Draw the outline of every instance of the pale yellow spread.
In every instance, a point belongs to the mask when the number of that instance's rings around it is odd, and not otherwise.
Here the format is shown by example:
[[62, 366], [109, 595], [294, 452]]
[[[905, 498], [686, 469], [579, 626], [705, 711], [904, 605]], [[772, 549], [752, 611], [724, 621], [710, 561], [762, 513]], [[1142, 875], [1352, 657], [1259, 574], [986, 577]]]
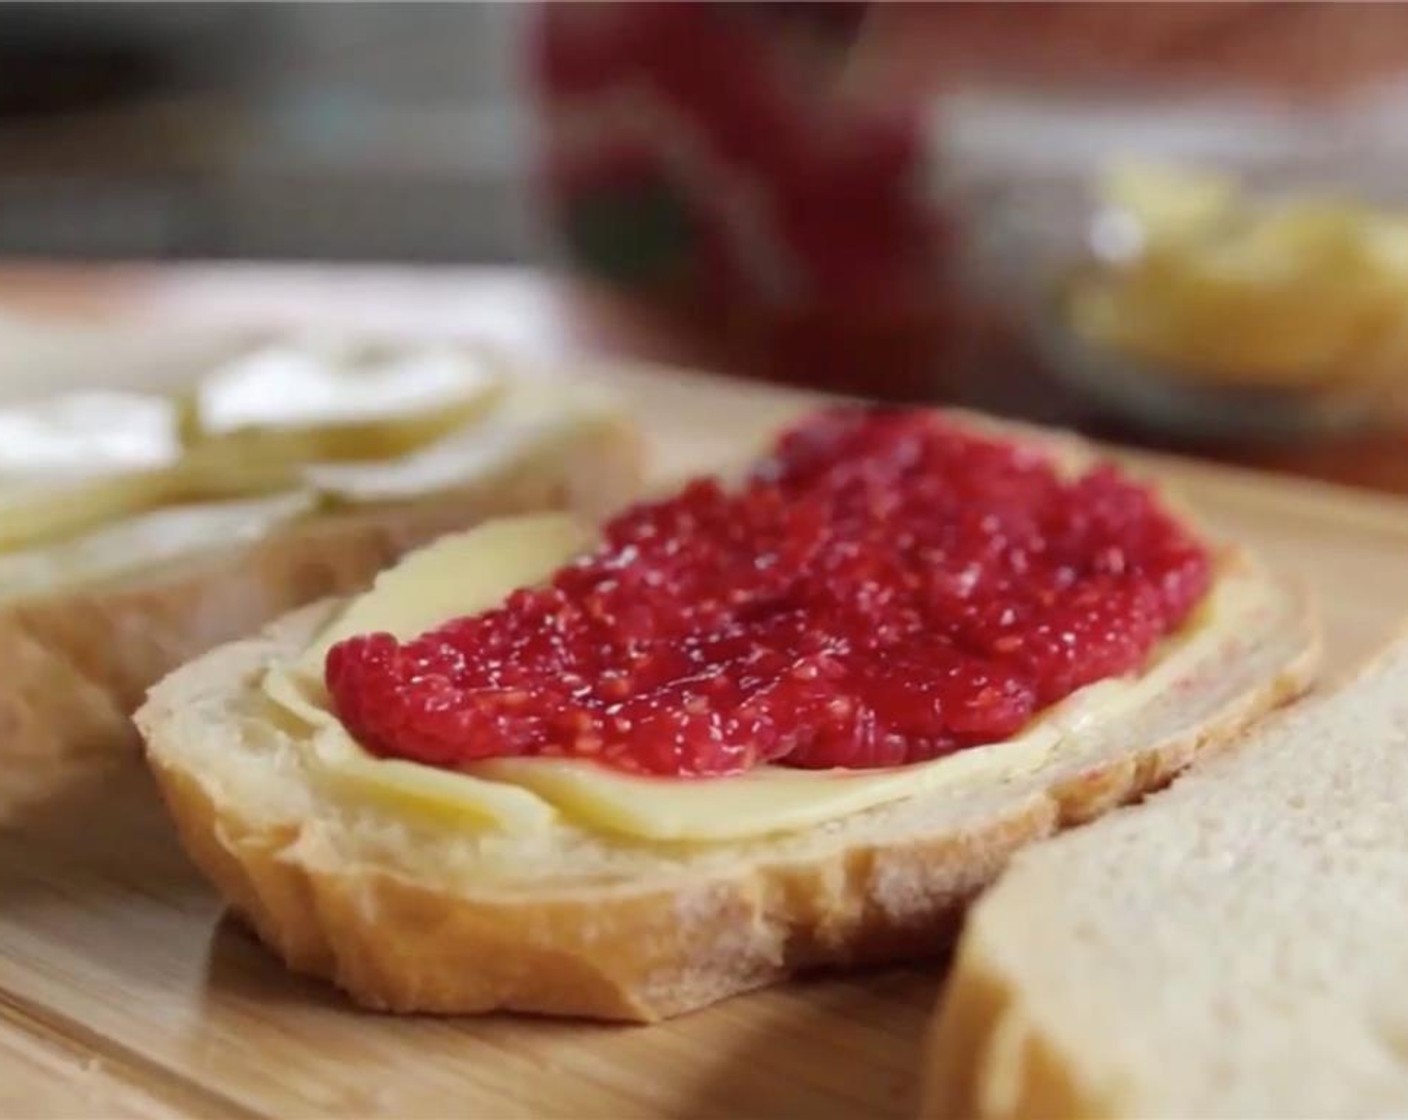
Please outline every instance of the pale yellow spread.
[[271, 667], [264, 680], [265, 692], [303, 725], [311, 775], [336, 784], [342, 794], [441, 820], [518, 832], [548, 828], [560, 816], [582, 827], [652, 841], [716, 841], [811, 827], [856, 812], [971, 780], [1013, 777], [1034, 770], [1059, 750], [1065, 737], [1114, 719], [1166, 688], [1216, 652], [1217, 642], [1262, 603], [1255, 583], [1232, 572], [1223, 578], [1196, 620], [1179, 639], [1166, 644], [1151, 669], [1137, 680], [1111, 680], [1087, 687], [1035, 720], [1023, 733], [1004, 743], [972, 748], [940, 760], [894, 770], [814, 772], [767, 766], [741, 776], [706, 779], [672, 779], [629, 776], [586, 761], [532, 758], [493, 760], [455, 772], [399, 761], [379, 760], [361, 750], [330, 711], [320, 674], [326, 649], [343, 637], [376, 629], [409, 639], [441, 621], [489, 608], [516, 588], [541, 581], [587, 543], [588, 533], [568, 517], [554, 514], [501, 520], [442, 540], [384, 572], [370, 591], [352, 602], [295, 663]]
[[360, 345], [275, 345], [240, 356], [202, 380], [189, 403], [188, 434], [204, 456], [215, 458], [225, 470], [237, 470], [243, 464], [273, 459], [293, 463], [382, 460], [409, 453], [461, 427], [491, 407], [505, 386], [502, 378], [486, 362], [454, 347], [403, 348]]
[[0, 600], [37, 593], [59, 585], [96, 581], [139, 568], [149, 568], [219, 546], [228, 546], [259, 539], [277, 527], [316, 510], [316, 497], [307, 491], [210, 503], [165, 507], [114, 521], [84, 534], [42, 547], [0, 553]]
[[258, 537], [279, 523], [335, 506], [412, 499], [491, 479], [602, 411], [599, 400], [522, 380], [511, 382], [474, 353], [458, 349], [300, 347], [282, 344], [246, 353], [210, 373], [184, 398], [139, 393], [81, 392], [0, 408], [0, 598], [97, 578]]
[[324, 345], [274, 345], [240, 355], [202, 380], [195, 393], [194, 422], [199, 429], [214, 436], [258, 429], [320, 431], [372, 424], [383, 428], [404, 420], [456, 412], [461, 405], [477, 401], [499, 384], [493, 370], [480, 358], [454, 347], [411, 348], [337, 343]]
[[548, 804], [527, 790], [397, 760], [379, 760], [365, 753], [330, 711], [321, 671], [326, 652], [337, 640], [360, 633], [386, 631], [405, 637], [414, 636], [447, 619], [488, 609], [519, 587], [541, 582], [566, 559], [583, 549], [592, 539], [588, 530], [566, 514], [540, 514], [493, 521], [426, 546], [379, 575], [371, 590], [353, 601], [292, 665], [274, 667], [264, 676], [264, 691], [288, 712], [303, 721], [309, 733], [307, 760], [313, 777], [337, 785], [344, 793], [439, 819], [519, 830], [547, 826], [555, 815]]
[[76, 532], [160, 504], [169, 488], [168, 476], [182, 456], [176, 403], [139, 393], [81, 392], [0, 410], [0, 550]]
[[1198, 172], [1148, 166], [1124, 166], [1108, 173], [1095, 241], [1101, 261], [1073, 279], [1064, 297], [1072, 328], [1084, 338], [1166, 374], [1243, 387], [1323, 390], [1389, 379], [1401, 380], [1408, 369], [1408, 213], [1387, 213], [1333, 197], [1250, 200], [1227, 178]]

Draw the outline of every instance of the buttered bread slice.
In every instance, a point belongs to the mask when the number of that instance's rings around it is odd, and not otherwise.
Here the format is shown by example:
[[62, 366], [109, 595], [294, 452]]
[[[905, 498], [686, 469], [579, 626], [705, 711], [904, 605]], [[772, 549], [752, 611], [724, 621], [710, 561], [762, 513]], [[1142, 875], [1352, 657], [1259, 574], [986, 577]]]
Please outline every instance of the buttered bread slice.
[[133, 743], [130, 715], [151, 685], [184, 661], [320, 597], [353, 592], [408, 549], [490, 517], [557, 507], [604, 513], [632, 497], [640, 477], [639, 438], [607, 397], [519, 377], [473, 351], [408, 347], [336, 351], [283, 343], [242, 353], [181, 394], [77, 392], [0, 408], [0, 726], [0, 751], [21, 786], [56, 761]]
[[992, 429], [971, 417], [836, 410], [799, 425], [734, 488], [703, 480], [597, 527], [561, 514], [504, 519], [441, 540], [383, 573], [364, 596], [310, 607], [182, 669], [158, 686], [137, 716], [151, 764], [188, 851], [232, 905], [294, 969], [331, 978], [364, 1005], [402, 1011], [475, 1012], [498, 1008], [632, 1020], [660, 1019], [812, 966], [923, 957], [940, 951], [967, 901], [994, 877], [1015, 849], [1160, 785], [1202, 751], [1306, 685], [1318, 644], [1304, 601], [1239, 549], [1207, 541], [1154, 494], [1073, 441]]

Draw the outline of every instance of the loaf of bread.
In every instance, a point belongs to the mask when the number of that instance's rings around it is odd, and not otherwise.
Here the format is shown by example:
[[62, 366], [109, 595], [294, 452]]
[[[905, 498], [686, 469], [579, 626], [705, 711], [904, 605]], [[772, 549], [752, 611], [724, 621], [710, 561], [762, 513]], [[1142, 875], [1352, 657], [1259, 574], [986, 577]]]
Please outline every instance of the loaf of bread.
[[[274, 704], [262, 685], [269, 673], [299, 661], [348, 607], [329, 601], [290, 615], [262, 633], [207, 654], [160, 683], [137, 716], [152, 767], [188, 852], [234, 908], [294, 970], [331, 979], [366, 1006], [405, 1012], [469, 1013], [497, 1009], [646, 1021], [677, 1014], [809, 967], [927, 957], [944, 949], [966, 905], [1022, 846], [1094, 817], [1157, 786], [1254, 718], [1302, 690], [1314, 667], [1318, 639], [1305, 600], [1243, 553], [1223, 549], [1213, 606], [1203, 621], [1169, 642], [1131, 685], [1128, 701], [1063, 725], [1055, 746], [1037, 756], [1000, 742], [926, 764], [931, 776], [874, 805], [818, 822], [748, 835], [720, 834], [662, 840], [596, 826], [564, 812], [527, 831], [490, 827], [449, 811], [420, 812], [407, 800], [366, 799], [322, 778], [306, 728]], [[1078, 467], [1093, 460], [1085, 445], [1061, 440], [1047, 448]], [[397, 773], [441, 771], [396, 761]]]
[[1022, 856], [970, 916], [927, 1050], [925, 1120], [952, 1118], [1401, 1116], [1408, 1108], [1408, 782], [1408, 641], [1406, 636], [1348, 681], [1268, 719], [1224, 753], [1149, 800]]

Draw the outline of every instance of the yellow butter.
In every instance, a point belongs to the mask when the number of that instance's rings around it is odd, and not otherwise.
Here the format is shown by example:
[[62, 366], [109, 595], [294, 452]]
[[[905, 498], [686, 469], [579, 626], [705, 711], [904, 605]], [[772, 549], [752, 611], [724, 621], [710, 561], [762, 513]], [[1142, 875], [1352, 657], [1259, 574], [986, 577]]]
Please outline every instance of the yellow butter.
[[1213, 237], [1232, 212], [1238, 197], [1236, 185], [1225, 176], [1196, 170], [1185, 170], [1177, 173], [1143, 163], [1117, 162], [1108, 169], [1102, 185], [1104, 200], [1138, 220], [1141, 239], [1147, 244], [1187, 244], [1191, 239]]
[[511, 785], [451, 774], [404, 760], [374, 758], [361, 749], [335, 720], [315, 728], [305, 758], [313, 779], [357, 802], [411, 815], [415, 819], [481, 829], [485, 828], [518, 833], [540, 831], [551, 826], [558, 816], [550, 804], [527, 790]]
[[47, 546], [0, 553], [0, 598], [41, 592], [55, 586], [88, 583], [174, 560], [194, 553], [242, 545], [261, 538], [277, 526], [311, 512], [317, 500], [307, 492], [292, 492], [263, 498], [167, 507], [125, 518]]
[[459, 534], [452, 534], [407, 555], [396, 565], [380, 573], [370, 590], [355, 600], [301, 657], [297, 668], [304, 674], [319, 674], [328, 648], [349, 636], [382, 631], [407, 640], [451, 619], [484, 611], [499, 604], [514, 590], [539, 584], [572, 556], [584, 550], [592, 540], [591, 530], [567, 513], [545, 513], [493, 520]]
[[[436, 812], [509, 830], [550, 826], [555, 814], [529, 812], [525, 796], [582, 827], [644, 841], [697, 842], [736, 840], [810, 827], [899, 800], [975, 781], [1009, 780], [1041, 767], [1070, 736], [1092, 732], [1161, 692], [1216, 650], [1222, 636], [1263, 605], [1256, 582], [1235, 572], [1225, 575], [1186, 634], [1164, 646], [1150, 670], [1136, 680], [1112, 680], [1087, 687], [1039, 717], [1020, 735], [1003, 743], [972, 748], [943, 759], [893, 770], [812, 772], [767, 766], [741, 776], [682, 780], [627, 775], [587, 761], [537, 758], [500, 759], [475, 764], [457, 772], [373, 759], [360, 750], [326, 709], [326, 695], [317, 677], [329, 642], [358, 631], [385, 630], [407, 638], [443, 620], [493, 606], [512, 588], [545, 577], [581, 547], [585, 537], [561, 517], [511, 518], [445, 539], [385, 574], [371, 591], [351, 606], [291, 669], [276, 669], [266, 678], [265, 692], [318, 730], [312, 754], [329, 773], [354, 774], [362, 794], [414, 815], [433, 801]], [[521, 796], [508, 803], [501, 799], [507, 790]]]
[[568, 514], [550, 513], [497, 520], [441, 540], [409, 554], [398, 565], [381, 573], [370, 591], [353, 601], [292, 665], [271, 667], [261, 684], [266, 695], [310, 729], [306, 757], [312, 777], [361, 801], [473, 826], [491, 826], [516, 832], [549, 826], [557, 814], [549, 804], [525, 789], [397, 760], [377, 759], [359, 747], [329, 710], [322, 672], [327, 650], [345, 637], [384, 630], [402, 638], [411, 638], [451, 618], [494, 607], [515, 589], [543, 582], [558, 566], [591, 543], [591, 532]]
[[639, 839], [676, 842], [700, 842], [734, 840], [806, 828], [976, 777], [992, 776], [995, 767], [1010, 776], [1039, 767], [1059, 745], [1063, 733], [1089, 716], [1097, 697], [1113, 706], [1122, 705], [1121, 684], [1095, 685], [1095, 693], [1047, 717], [1021, 735], [998, 745], [968, 749], [945, 759], [888, 770], [858, 771], [839, 770], [817, 771], [765, 765], [740, 775], [713, 778], [681, 779], [625, 774], [585, 760], [514, 758], [489, 760], [466, 768], [471, 776], [514, 785], [537, 793], [571, 819], [586, 827]]
[[90, 581], [209, 550], [289, 519], [354, 506], [418, 500], [471, 487], [492, 487], [497, 479], [520, 472], [530, 477], [540, 463], [554, 473], [562, 445], [602, 423], [617, 422], [610, 398], [575, 386], [505, 379], [497, 368], [471, 350], [427, 348], [356, 350], [274, 347], [246, 354], [214, 372], [187, 398], [87, 390], [0, 408], [0, 597]]
[[1089, 341], [1147, 363], [1164, 373], [1250, 387], [1319, 388], [1401, 377], [1408, 360], [1408, 332], [1401, 327], [1408, 310], [1408, 218], [1329, 197], [1254, 201], [1240, 194], [1231, 181], [1186, 170], [1131, 165], [1113, 170], [1104, 186], [1109, 211], [1134, 238], [1114, 256], [1073, 279], [1064, 307], [1075, 330]]
[[85, 391], [14, 404], [0, 410], [0, 478], [90, 478], [107, 474], [151, 471], [174, 465], [181, 453], [178, 412], [173, 402], [161, 396], [127, 392]]
[[163, 472], [142, 472], [87, 479], [0, 479], [0, 554], [49, 541], [59, 541], [101, 525], [159, 506], [166, 500], [171, 488], [171, 479]]
[[394, 460], [379, 462], [326, 462], [308, 465], [302, 474], [309, 484], [331, 499], [361, 504], [401, 501], [429, 494], [449, 491], [491, 479], [550, 450], [555, 453], [564, 440], [612, 414], [607, 398], [556, 384], [539, 384], [524, 380], [508, 387], [496, 397], [492, 412]]
[[70, 534], [162, 504], [172, 487], [171, 470], [181, 456], [177, 411], [171, 400], [146, 394], [90, 391], [19, 403], [0, 409], [0, 552]]
[[244, 354], [205, 377], [195, 392], [188, 421], [188, 437], [207, 457], [219, 451], [230, 466], [254, 458], [300, 461], [384, 459], [406, 454], [461, 426], [490, 409], [504, 382], [483, 356], [462, 348], [351, 347], [278, 344]]

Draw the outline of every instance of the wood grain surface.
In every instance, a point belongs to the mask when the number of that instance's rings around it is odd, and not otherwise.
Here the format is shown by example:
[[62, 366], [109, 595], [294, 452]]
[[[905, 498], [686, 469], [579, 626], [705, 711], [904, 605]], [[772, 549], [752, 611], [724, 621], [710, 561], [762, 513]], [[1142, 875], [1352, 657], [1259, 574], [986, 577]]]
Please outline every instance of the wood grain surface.
[[[551, 1117], [621, 1119], [627, 1117], [904, 1117], [910, 1114], [918, 1044], [941, 977], [941, 964], [802, 980], [654, 1027], [611, 1027], [504, 1017], [476, 1019], [388, 1018], [352, 1010], [328, 987], [291, 978], [244, 934], [223, 920], [216, 900], [181, 856], [145, 773], [134, 759], [58, 769], [23, 809], [0, 800], [0, 1114], [9, 1117]], [[1408, 613], [1408, 505], [1397, 500], [1170, 461], [1145, 460], [1221, 527], [1241, 535], [1318, 592], [1329, 628], [1332, 672], [1373, 647]], [[775, 390], [649, 371], [597, 371], [620, 388], [652, 433], [662, 476], [739, 457], [807, 399]]]

